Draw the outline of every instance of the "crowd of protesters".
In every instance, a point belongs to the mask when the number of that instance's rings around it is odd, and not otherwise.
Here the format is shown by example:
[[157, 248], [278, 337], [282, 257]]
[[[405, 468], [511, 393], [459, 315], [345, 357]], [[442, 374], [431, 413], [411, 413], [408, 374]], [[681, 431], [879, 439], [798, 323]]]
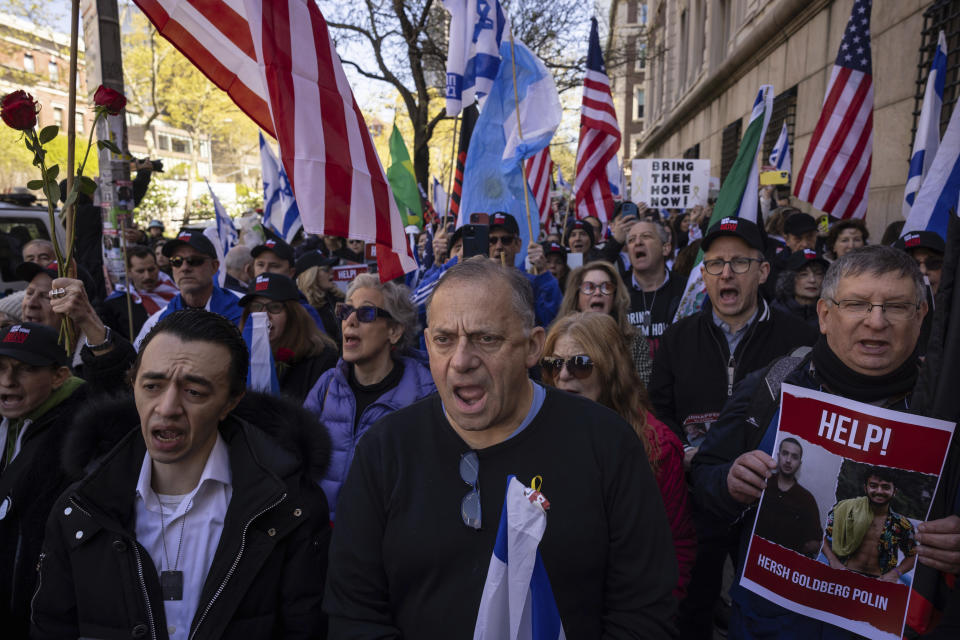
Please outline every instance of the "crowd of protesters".
[[[400, 283], [363, 272], [341, 289], [332, 274], [337, 265], [365, 265], [363, 241], [332, 237], [244, 239], [221, 258], [203, 230], [187, 227], [168, 239], [159, 220], [133, 235], [125, 256], [127, 283], [104, 295], [82, 264], [76, 279], [59, 277], [52, 244], [40, 238], [24, 245], [16, 272], [26, 289], [0, 299], [0, 622], [4, 637], [69, 638], [471, 638], [510, 476], [538, 485], [551, 504], [540, 550], [567, 638], [575, 638], [782, 638], [849, 637], [843, 630], [785, 610], [737, 585], [759, 495], [778, 467], [773, 446], [771, 364], [794, 358], [779, 380], [894, 409], [909, 409], [943, 267], [944, 239], [922, 231], [874, 245], [862, 220], [817, 220], [768, 188], [759, 194], [765, 224], [732, 218], [710, 225], [711, 207], [665, 212], [623, 201], [607, 224], [590, 217], [545, 229], [538, 241], [523, 246], [517, 212], [488, 212], [485, 247], [444, 221], [433, 221], [416, 242], [420, 268]], [[960, 516], [920, 524], [910, 553], [951, 580], [960, 570]], [[247, 390], [251, 358], [241, 330], [265, 321], [279, 392], [270, 394]], [[699, 311], [678, 319], [689, 274], [697, 269], [707, 295]], [[955, 593], [936, 637], [960, 637], [960, 604]], [[796, 458], [782, 468], [796, 474], [803, 453], [784, 446]]]

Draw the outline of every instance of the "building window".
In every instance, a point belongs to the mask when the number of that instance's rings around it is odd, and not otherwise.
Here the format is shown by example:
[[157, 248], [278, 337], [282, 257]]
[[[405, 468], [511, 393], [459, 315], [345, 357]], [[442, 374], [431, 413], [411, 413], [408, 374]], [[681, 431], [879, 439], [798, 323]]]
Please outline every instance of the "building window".
[[642, 89], [637, 89], [636, 92], [636, 119], [643, 119], [645, 110], [645, 91]]
[[679, 87], [685, 87], [687, 83], [687, 70], [688, 56], [686, 53], [689, 47], [689, 36], [688, 13], [685, 9], [680, 14], [680, 34], [679, 77]]
[[171, 151], [178, 153], [190, 153], [190, 141], [182, 138], [171, 137]]
[[170, 137], [165, 134], [158, 134], [157, 138], [158, 144], [158, 149], [165, 151], [170, 151]]
[[639, 6], [640, 14], [640, 19], [639, 21], [641, 25], [647, 25], [647, 5], [644, 3]]
[[75, 134], [84, 134], [84, 121], [82, 112], [77, 112], [75, 115]]
[[646, 67], [647, 49], [646, 43], [639, 43], [637, 46], [637, 55], [636, 66], [637, 70], [645, 70]]
[[61, 129], [62, 129], [63, 125], [63, 118], [64, 112], [63, 108], [59, 107], [53, 107], [53, 120], [55, 125]]
[[58, 67], [55, 61], [51, 60], [48, 64], [48, 73], [50, 82], [57, 84], [59, 81]]
[[721, 183], [725, 180], [735, 161], [738, 152], [741, 134], [742, 120], [738, 119], [725, 127], [722, 132], [721, 153]]
[[24, 53], [24, 70], [31, 73], [35, 72], [34, 56], [30, 53]]
[[[919, 116], [921, 110], [928, 75], [936, 49], [939, 31], [943, 29], [947, 40], [948, 62], [945, 75], [943, 102], [940, 121], [940, 135], [944, 134], [960, 92], [960, 72], [952, 57], [960, 45], [960, 17], [953, 2], [936, 2], [924, 12], [921, 45], [919, 52], [919, 60], [916, 83], [911, 141], [915, 138]], [[908, 163], [912, 145], [906, 149]]]

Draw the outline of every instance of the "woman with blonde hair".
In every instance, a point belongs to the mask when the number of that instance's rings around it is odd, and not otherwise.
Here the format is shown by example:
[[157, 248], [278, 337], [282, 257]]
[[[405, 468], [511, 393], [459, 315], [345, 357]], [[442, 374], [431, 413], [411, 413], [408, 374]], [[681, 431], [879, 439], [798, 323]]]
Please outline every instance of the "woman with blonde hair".
[[364, 274], [357, 276], [350, 284], [345, 302], [337, 304], [337, 316], [340, 321], [343, 339], [342, 356], [335, 366], [322, 375], [308, 395], [304, 406], [315, 414], [330, 433], [332, 448], [330, 464], [320, 484], [328, 499], [331, 520], [335, 519], [338, 494], [350, 467], [358, 441], [373, 424], [387, 414], [409, 405], [433, 393], [436, 389], [424, 357], [414, 350], [418, 332], [417, 312], [407, 287], [393, 282], [381, 283], [378, 274]]
[[295, 279], [298, 287], [311, 306], [316, 310], [322, 321], [324, 330], [339, 346], [341, 342], [340, 326], [335, 314], [335, 307], [337, 303], [343, 301], [344, 295], [333, 282], [332, 278], [331, 267], [339, 263], [339, 259], [325, 256], [315, 251], [304, 255], [297, 260], [295, 267], [296, 274]]
[[626, 345], [622, 332], [610, 315], [590, 312], [577, 312], [558, 319], [552, 326], [546, 338], [541, 363], [544, 382], [559, 389], [583, 396], [604, 405], [618, 413], [633, 427], [644, 446], [649, 463], [655, 474], [670, 524], [679, 571], [679, 580], [674, 592], [678, 599], [684, 595], [695, 557], [695, 533], [687, 502], [687, 490], [683, 467], [683, 446], [675, 434], [652, 415], [645, 389], [627, 355]]
[[266, 312], [269, 324], [269, 339], [281, 392], [301, 403], [322, 374], [336, 364], [338, 356], [337, 346], [330, 337], [320, 331], [299, 300], [299, 292], [291, 279], [281, 274], [266, 273], [258, 275], [248, 294], [241, 298], [239, 303], [243, 310], [239, 326], [241, 331], [252, 312]]
[[630, 304], [630, 296], [627, 287], [615, 266], [607, 261], [592, 261], [574, 270], [568, 275], [566, 290], [557, 315], [557, 320], [572, 313], [592, 311], [608, 315], [614, 319], [629, 347], [635, 368], [644, 385], [648, 384], [652, 371], [652, 360], [647, 339], [628, 321], [627, 314]]

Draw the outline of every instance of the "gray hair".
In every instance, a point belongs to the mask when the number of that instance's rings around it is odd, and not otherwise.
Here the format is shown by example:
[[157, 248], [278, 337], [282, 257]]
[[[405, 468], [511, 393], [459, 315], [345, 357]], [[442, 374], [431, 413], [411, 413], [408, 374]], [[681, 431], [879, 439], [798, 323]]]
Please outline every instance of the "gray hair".
[[419, 329], [416, 309], [411, 300], [411, 292], [407, 286], [391, 282], [382, 283], [378, 275], [370, 273], [364, 273], [355, 277], [348, 287], [347, 298], [351, 297], [356, 290], [362, 288], [374, 289], [380, 292], [383, 298], [383, 307], [392, 317], [394, 322], [403, 328], [403, 333], [396, 346], [400, 349], [415, 346]]
[[225, 262], [227, 270], [242, 270], [247, 264], [253, 260], [251, 253], [252, 249], [244, 245], [237, 245], [230, 249], [225, 256]]
[[29, 247], [36, 245], [43, 245], [47, 248], [52, 252], [54, 251], [54, 245], [50, 240], [42, 238], [36, 238], [29, 241], [23, 245], [21, 251], [25, 251]]
[[[640, 224], [648, 224], [653, 225], [662, 244], [666, 244], [672, 241], [670, 234], [664, 225], [660, 222], [648, 219], [641, 219], [633, 226], [635, 227]], [[631, 227], [632, 232], [633, 227]], [[629, 236], [629, 231], [627, 235]]]
[[846, 277], [854, 277], [867, 274], [877, 277], [894, 272], [899, 278], [908, 278], [914, 282], [918, 303], [925, 299], [925, 285], [921, 271], [912, 257], [905, 252], [882, 245], [868, 245], [849, 252], [835, 261], [826, 272], [821, 289], [821, 299], [835, 299], [839, 282]]
[[[531, 284], [524, 274], [513, 266], [504, 266], [484, 256], [477, 256], [465, 261], [459, 262], [444, 273], [427, 302], [428, 324], [430, 309], [434, 298], [442, 288], [458, 282], [463, 282], [490, 285], [495, 279], [499, 279], [510, 287], [511, 294], [510, 301], [522, 327], [527, 331], [534, 328], [536, 321], [534, 307], [535, 300]], [[478, 300], [476, 304], [484, 304], [485, 301]]]

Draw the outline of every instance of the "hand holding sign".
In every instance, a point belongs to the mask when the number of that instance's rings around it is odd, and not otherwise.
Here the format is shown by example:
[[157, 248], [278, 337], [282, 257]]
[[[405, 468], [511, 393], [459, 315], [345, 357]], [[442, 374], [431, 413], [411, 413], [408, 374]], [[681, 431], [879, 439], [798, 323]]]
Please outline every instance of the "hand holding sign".
[[760, 450], [755, 450], [743, 454], [734, 461], [727, 475], [727, 487], [731, 497], [744, 504], [749, 504], [756, 501], [766, 487], [767, 481], [771, 475], [771, 471], [777, 468], [777, 463], [771, 456]]
[[917, 539], [919, 543], [917, 549], [920, 562], [930, 567], [947, 573], [956, 574], [960, 573], [960, 516], [952, 516], [919, 524]]

